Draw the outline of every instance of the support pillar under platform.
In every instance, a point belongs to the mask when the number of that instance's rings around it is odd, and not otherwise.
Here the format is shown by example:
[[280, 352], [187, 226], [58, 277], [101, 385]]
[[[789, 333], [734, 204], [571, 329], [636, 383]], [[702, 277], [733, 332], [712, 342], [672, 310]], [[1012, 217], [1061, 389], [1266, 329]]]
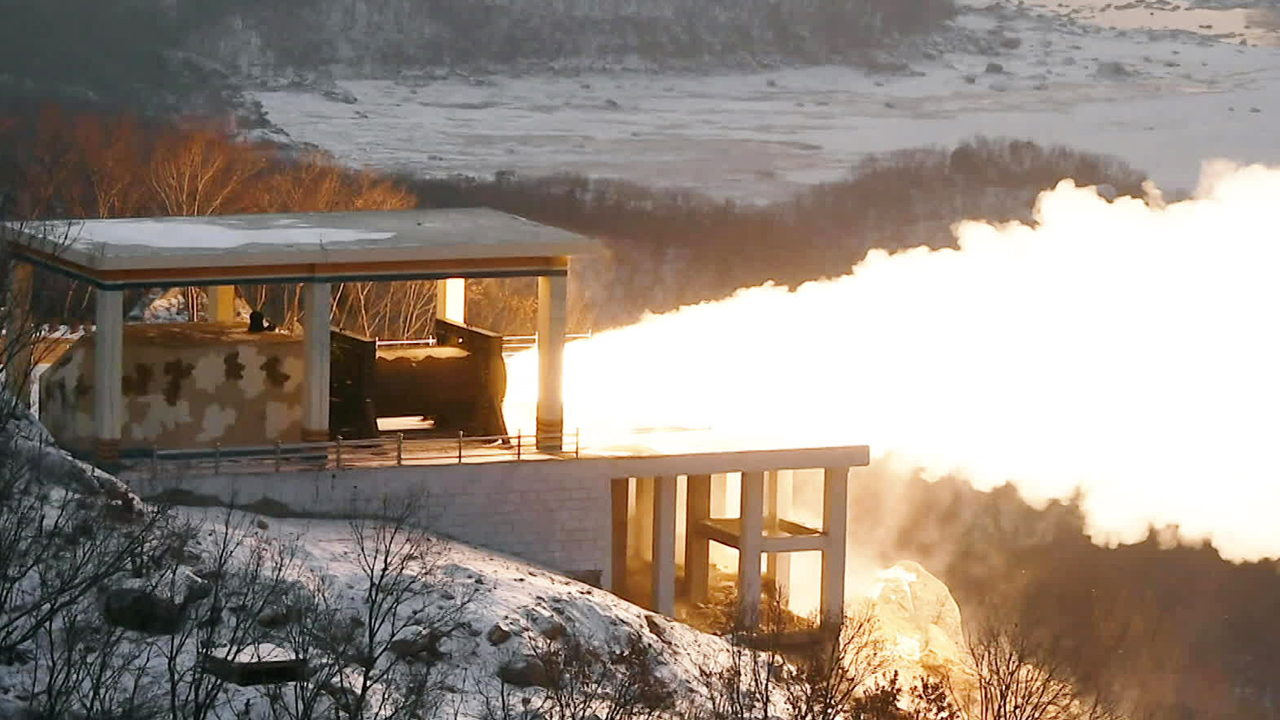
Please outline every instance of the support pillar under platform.
[[675, 564], [676, 538], [677, 480], [674, 475], [653, 477], [654, 492], [653, 498], [652, 567], [652, 610], [667, 616], [675, 616], [675, 583], [676, 569]]
[[700, 604], [707, 601], [709, 593], [710, 557], [710, 541], [703, 524], [711, 519], [712, 481], [711, 474], [687, 475], [686, 521], [685, 526], [685, 565], [686, 597], [692, 604]]
[[605, 584], [616, 596], [628, 597], [628, 566], [629, 546], [628, 527], [630, 516], [630, 478], [611, 478], [611, 558], [608, 576], [605, 580]]
[[[784, 533], [783, 522], [792, 515], [792, 471], [788, 470], [768, 471], [765, 478], [765, 534], [771, 536], [779, 536]], [[785, 607], [790, 597], [791, 571], [791, 558], [789, 553], [766, 553], [764, 577], [766, 589], [770, 592], [773, 599]]]
[[759, 624], [762, 588], [761, 557], [764, 550], [764, 472], [742, 472], [740, 497], [740, 533], [736, 543], [739, 551], [738, 572], [738, 602], [739, 622], [744, 629], [756, 628]]
[[304, 365], [302, 423], [302, 441], [307, 442], [322, 442], [330, 440], [330, 376], [331, 342], [330, 329], [331, 285], [324, 282], [309, 282], [304, 285], [304, 306], [303, 323], [304, 345]]
[[119, 469], [119, 451], [124, 416], [122, 380], [123, 350], [123, 292], [116, 290], [97, 290], [96, 295], [96, 326], [94, 338], [94, 419], [95, 437], [94, 456], [95, 464], [107, 471], [113, 472]]
[[[811, 608], [791, 608], [790, 552], [819, 553], [821, 557], [821, 580], [810, 575], [803, 580], [820, 583], [820, 611], [823, 624], [838, 623], [843, 617], [849, 465], [821, 469], [822, 527], [813, 527], [792, 514], [792, 503], [797, 497], [817, 501], [818, 478], [811, 468], [802, 486], [794, 470], [740, 472], [737, 517], [724, 517], [731, 511], [717, 507], [725, 493], [717, 490], [715, 474], [688, 474], [683, 484], [676, 474], [656, 477], [614, 478], [611, 482], [612, 541], [609, 583], [614, 592], [631, 601], [669, 616], [675, 612], [677, 531], [680, 485], [685, 487], [683, 599], [696, 606], [708, 598], [713, 543], [738, 549], [738, 626], [744, 630], [759, 627], [763, 617], [761, 602], [770, 585], [783, 607], [809, 613]], [[812, 593], [796, 593], [797, 597], [812, 597]]]
[[567, 323], [567, 279], [564, 275], [538, 277], [537, 339], [539, 390], [537, 405], [536, 429], [538, 449], [547, 452], [561, 452], [564, 446], [563, 398], [562, 392], [564, 347]]
[[34, 365], [34, 353], [37, 337], [31, 314], [32, 288], [34, 268], [26, 262], [15, 262], [10, 264], [10, 278], [8, 296], [0, 299], [5, 308], [5, 337], [2, 344], [4, 365], [5, 385], [16, 401], [25, 408], [31, 404], [31, 376]]
[[838, 625], [843, 619], [845, 608], [845, 578], [848, 511], [848, 479], [850, 468], [845, 467], [824, 468], [823, 509], [823, 534], [825, 542], [822, 549], [821, 592], [821, 607], [820, 612], [823, 623], [829, 626]]
[[221, 286], [213, 286], [206, 288], [207, 303], [206, 310], [207, 321], [214, 323], [228, 324], [235, 321], [235, 307], [236, 289], [234, 285], [225, 285]]

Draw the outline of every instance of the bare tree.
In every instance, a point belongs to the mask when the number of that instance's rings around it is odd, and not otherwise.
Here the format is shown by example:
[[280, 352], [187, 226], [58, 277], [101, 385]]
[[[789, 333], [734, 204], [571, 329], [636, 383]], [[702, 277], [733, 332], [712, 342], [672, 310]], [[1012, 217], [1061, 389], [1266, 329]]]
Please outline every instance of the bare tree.
[[332, 321], [338, 327], [372, 338], [408, 339], [426, 337], [431, 332], [435, 316], [435, 297], [436, 281], [419, 281], [375, 282], [352, 282], [340, 284], [334, 294]]
[[267, 168], [267, 156], [260, 152], [237, 152], [236, 145], [223, 135], [207, 128], [163, 135], [153, 150], [149, 170], [150, 181], [156, 198], [165, 215], [193, 216], [223, 214], [235, 210], [236, 193], [250, 193], [249, 182]]
[[[5, 328], [0, 364], [8, 388], [0, 393], [0, 661], [33, 660], [25, 683], [34, 708], [49, 718], [78, 713], [97, 716], [147, 708], [149, 699], [143, 679], [147, 653], [119, 647], [123, 632], [102, 621], [96, 595], [104, 584], [151, 567], [162, 553], [169, 515], [165, 510], [145, 506], [117, 480], [75, 460], [57, 446], [25, 405], [32, 369], [40, 357], [43, 334], [32, 318], [29, 267], [14, 264], [7, 241], [0, 252], [0, 326]], [[0, 240], [17, 241], [15, 228], [0, 223]], [[52, 238], [55, 253], [66, 244]]]
[[594, 648], [584, 639], [568, 633], [554, 640], [539, 635], [530, 641], [533, 656], [545, 670], [549, 681], [534, 714], [556, 720], [649, 720], [675, 708], [676, 692], [657, 677], [658, 653], [637, 633], [629, 634], [623, 648], [615, 650]]
[[461, 614], [476, 592], [472, 589], [455, 590], [447, 603], [438, 603], [432, 596], [451, 580], [446, 573], [447, 544], [426, 532], [422, 501], [383, 499], [374, 519], [355, 518], [349, 522], [350, 560], [358, 569], [362, 592], [356, 607], [348, 607], [322, 597], [318, 617], [321, 634], [315, 643], [318, 661], [312, 682], [321, 684], [333, 699], [336, 714], [345, 720], [414, 718], [432, 714], [440, 705], [443, 695], [434, 665], [441, 658], [439, 644], [461, 628]]
[[1059, 654], [1018, 627], [989, 624], [968, 639], [972, 682], [953, 680], [952, 693], [956, 705], [964, 709], [971, 720], [1112, 720], [1121, 716], [1110, 699], [1101, 693], [1083, 691]]
[[261, 644], [276, 639], [270, 619], [294, 588], [297, 577], [303, 572], [297, 539], [283, 540], [266, 537], [256, 530], [249, 516], [227, 507], [216, 524], [191, 523], [179, 534], [194, 538], [206, 538], [202, 544], [203, 554], [196, 575], [179, 564], [171, 564], [153, 580], [154, 592], [175, 602], [181, 618], [173, 631], [155, 640], [156, 651], [163, 661], [168, 715], [175, 720], [197, 720], [216, 716], [227, 700], [224, 691], [228, 678], [210, 670], [222, 660], [231, 660]]
[[879, 623], [870, 604], [865, 603], [849, 613], [838, 626], [820, 631], [817, 640], [792, 655], [788, 676], [781, 689], [791, 720], [833, 720], [849, 716], [869, 690], [873, 682], [890, 667], [885, 641], [879, 631]]
[[40, 715], [47, 718], [76, 717], [125, 717], [156, 716], [163, 712], [163, 706], [147, 671], [153, 656], [151, 647], [146, 644], [132, 642], [128, 632], [105, 622], [92, 602], [66, 608], [51, 622], [43, 625], [34, 643], [36, 649], [29, 679], [31, 697]]

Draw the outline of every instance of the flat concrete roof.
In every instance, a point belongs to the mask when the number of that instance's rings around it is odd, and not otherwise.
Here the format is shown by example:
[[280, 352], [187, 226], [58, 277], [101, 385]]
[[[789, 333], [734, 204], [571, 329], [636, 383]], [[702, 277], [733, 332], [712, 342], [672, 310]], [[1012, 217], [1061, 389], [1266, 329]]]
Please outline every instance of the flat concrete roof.
[[107, 288], [271, 282], [377, 280], [564, 275], [571, 255], [599, 252], [602, 245], [590, 238], [488, 208], [400, 210], [125, 219], [65, 220], [6, 224], [5, 240], [19, 257]]

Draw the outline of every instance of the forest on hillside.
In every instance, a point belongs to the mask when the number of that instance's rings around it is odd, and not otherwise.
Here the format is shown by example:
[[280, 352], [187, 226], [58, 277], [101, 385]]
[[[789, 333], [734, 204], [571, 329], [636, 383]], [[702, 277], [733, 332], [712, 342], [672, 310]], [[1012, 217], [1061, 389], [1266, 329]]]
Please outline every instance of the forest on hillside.
[[331, 72], [384, 77], [431, 68], [502, 71], [624, 67], [702, 69], [779, 63], [802, 64], [849, 61], [866, 48], [891, 46], [900, 35], [930, 31], [953, 16], [953, 0], [469, 0], [43, 0], [0, 0], [0, 101], [50, 99], [83, 104], [112, 105], [150, 113], [206, 114], [232, 108], [240, 98], [229, 76], [285, 76]]
[[[212, 128], [71, 112], [49, 107], [37, 113], [0, 118], [0, 196], [6, 216], [19, 220], [61, 217], [123, 217], [423, 207], [490, 207], [599, 238], [609, 250], [604, 256], [579, 259], [571, 281], [571, 322], [575, 331], [597, 330], [633, 322], [646, 312], [662, 312], [770, 281], [791, 286], [813, 279], [843, 275], [872, 248], [945, 247], [955, 244], [950, 225], [963, 218], [1029, 221], [1036, 195], [1068, 176], [1083, 184], [1109, 184], [1119, 193], [1140, 196], [1144, 174], [1112, 158], [1018, 140], [977, 138], [954, 148], [919, 148], [870, 157], [851, 170], [846, 180], [816, 186], [790, 199], [762, 206], [717, 199], [691, 192], [648, 188], [625, 182], [577, 176], [422, 179], [347, 170], [322, 152], [284, 155], [271, 145], [244, 142]], [[533, 281], [495, 280], [471, 283], [473, 321], [500, 332], [524, 335], [533, 331]], [[50, 322], [89, 320], [89, 297], [83, 290], [59, 294], [57, 306], [43, 309]], [[425, 330], [420, 324], [387, 318], [385, 326], [348, 328], [379, 337]], [[270, 303], [277, 320], [288, 321], [293, 300], [275, 292]], [[242, 295], [266, 303], [269, 292], [243, 287]], [[183, 177], [202, 177], [200, 184], [181, 183]]]
[[[274, 0], [270, 2], [223, 1], [198, 3], [202, 17], [199, 50], [242, 71], [275, 72], [337, 66], [365, 75], [386, 75], [427, 66], [475, 69], [518, 68], [536, 70], [588, 67], [681, 67], [687, 69], [753, 65], [763, 62], [815, 63], [844, 61], [858, 50], [890, 43], [896, 35], [928, 31], [953, 15], [953, 0], [588, 0]], [[180, 16], [197, 2], [182, 0]]]

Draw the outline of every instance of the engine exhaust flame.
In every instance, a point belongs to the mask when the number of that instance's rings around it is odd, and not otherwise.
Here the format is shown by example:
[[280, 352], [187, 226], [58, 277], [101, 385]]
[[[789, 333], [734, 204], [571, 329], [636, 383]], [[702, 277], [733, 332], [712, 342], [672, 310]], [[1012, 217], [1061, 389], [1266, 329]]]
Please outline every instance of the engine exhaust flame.
[[[581, 427], [587, 448], [642, 445], [665, 451], [870, 444], [879, 461], [937, 476], [954, 472], [987, 489], [1011, 480], [1030, 502], [1068, 497], [1081, 488], [1092, 535], [1101, 542], [1137, 539], [1150, 523], [1178, 525], [1184, 538], [1209, 538], [1229, 557], [1245, 559], [1280, 556], [1280, 343], [1275, 316], [1280, 306], [1280, 168], [1207, 163], [1195, 197], [1166, 205], [1157, 197], [1108, 201], [1068, 180], [1038, 198], [1034, 226], [967, 221], [956, 226], [959, 249], [872, 253], [846, 276], [789, 289], [766, 284], [569, 344], [565, 354], [566, 428]], [[536, 354], [530, 352], [511, 361], [507, 413], [511, 427], [531, 427], [536, 389]]]

